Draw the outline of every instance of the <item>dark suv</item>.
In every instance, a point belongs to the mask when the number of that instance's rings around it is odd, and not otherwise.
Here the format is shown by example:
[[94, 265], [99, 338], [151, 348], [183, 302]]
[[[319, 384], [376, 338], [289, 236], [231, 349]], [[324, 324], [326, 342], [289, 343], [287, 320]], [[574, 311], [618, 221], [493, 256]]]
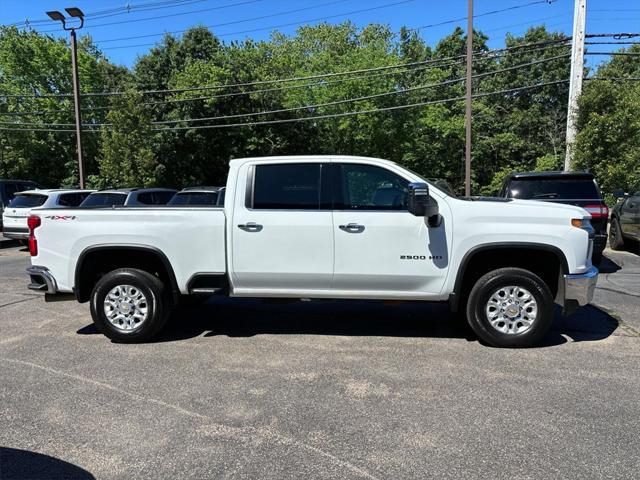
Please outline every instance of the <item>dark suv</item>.
[[607, 239], [608, 208], [603, 199], [593, 175], [585, 172], [557, 172], [531, 172], [515, 173], [508, 175], [504, 181], [499, 196], [506, 198], [534, 200], [560, 203], [574, 205], [581, 207], [588, 211], [592, 217], [591, 222], [595, 230], [594, 248], [591, 262], [596, 266], [600, 263]]

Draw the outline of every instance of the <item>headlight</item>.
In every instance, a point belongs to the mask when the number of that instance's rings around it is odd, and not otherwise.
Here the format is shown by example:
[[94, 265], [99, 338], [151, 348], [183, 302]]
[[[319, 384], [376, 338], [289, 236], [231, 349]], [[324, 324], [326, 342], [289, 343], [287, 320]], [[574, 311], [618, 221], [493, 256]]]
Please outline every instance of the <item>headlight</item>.
[[571, 219], [571, 225], [574, 227], [579, 228], [584, 230], [588, 233], [590, 238], [594, 236], [595, 235], [595, 231], [592, 225], [591, 224], [590, 219], [586, 218], [582, 218], [580, 219]]

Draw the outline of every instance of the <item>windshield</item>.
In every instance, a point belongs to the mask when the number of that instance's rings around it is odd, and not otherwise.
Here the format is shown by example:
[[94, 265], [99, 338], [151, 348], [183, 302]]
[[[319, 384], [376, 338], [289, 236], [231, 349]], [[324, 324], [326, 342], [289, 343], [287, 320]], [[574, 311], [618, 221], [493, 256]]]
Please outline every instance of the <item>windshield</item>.
[[218, 192], [189, 192], [187, 193], [179, 193], [175, 195], [169, 203], [169, 205], [180, 205], [203, 206], [213, 206], [217, 205], [218, 196]]
[[432, 178], [426, 178], [418, 173], [403, 165], [399, 165], [400, 167], [418, 177], [423, 181], [441, 191], [447, 195], [455, 198], [457, 196], [454, 191], [450, 184], [444, 179]]
[[84, 200], [80, 206], [83, 207], [108, 206], [119, 206], [124, 205], [128, 194], [120, 193], [93, 193]]
[[601, 199], [594, 181], [587, 178], [562, 179], [556, 178], [537, 178], [535, 179], [515, 179], [510, 182], [508, 186], [507, 193], [507, 198], [526, 199], [557, 199], [568, 200]]
[[28, 195], [16, 195], [13, 200], [9, 203], [8, 208], [32, 208], [42, 206], [48, 198], [46, 195], [40, 195], [30, 194]]

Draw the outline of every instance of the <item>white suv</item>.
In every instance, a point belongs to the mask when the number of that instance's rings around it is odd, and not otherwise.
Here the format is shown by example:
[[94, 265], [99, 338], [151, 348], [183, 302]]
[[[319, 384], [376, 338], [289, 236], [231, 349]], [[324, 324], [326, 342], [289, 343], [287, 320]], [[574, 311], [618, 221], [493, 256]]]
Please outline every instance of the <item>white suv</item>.
[[71, 208], [79, 206], [86, 197], [94, 191], [92, 190], [48, 189], [43, 189], [39, 190], [32, 190], [16, 193], [14, 197], [5, 209], [3, 213], [3, 235], [8, 238], [23, 240], [27, 240], [29, 235], [27, 223], [27, 219], [32, 209], [47, 208]]

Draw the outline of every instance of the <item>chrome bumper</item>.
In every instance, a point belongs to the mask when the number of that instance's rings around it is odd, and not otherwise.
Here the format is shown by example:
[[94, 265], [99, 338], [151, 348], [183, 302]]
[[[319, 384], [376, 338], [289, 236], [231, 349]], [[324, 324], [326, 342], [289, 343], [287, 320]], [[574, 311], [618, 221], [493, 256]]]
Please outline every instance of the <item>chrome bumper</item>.
[[55, 279], [46, 267], [32, 266], [26, 269], [32, 282], [27, 287], [32, 290], [43, 292], [47, 294], [53, 294], [57, 293], [57, 284]]
[[558, 291], [558, 301], [563, 307], [563, 312], [566, 316], [572, 313], [580, 306], [588, 305], [593, 298], [599, 272], [597, 268], [593, 266], [586, 272], [581, 274], [566, 274], [562, 276]]
[[20, 240], [27, 240], [29, 237], [29, 233], [28, 229], [18, 228], [12, 228], [8, 227], [4, 229], [2, 233], [4, 237], [11, 239]]

